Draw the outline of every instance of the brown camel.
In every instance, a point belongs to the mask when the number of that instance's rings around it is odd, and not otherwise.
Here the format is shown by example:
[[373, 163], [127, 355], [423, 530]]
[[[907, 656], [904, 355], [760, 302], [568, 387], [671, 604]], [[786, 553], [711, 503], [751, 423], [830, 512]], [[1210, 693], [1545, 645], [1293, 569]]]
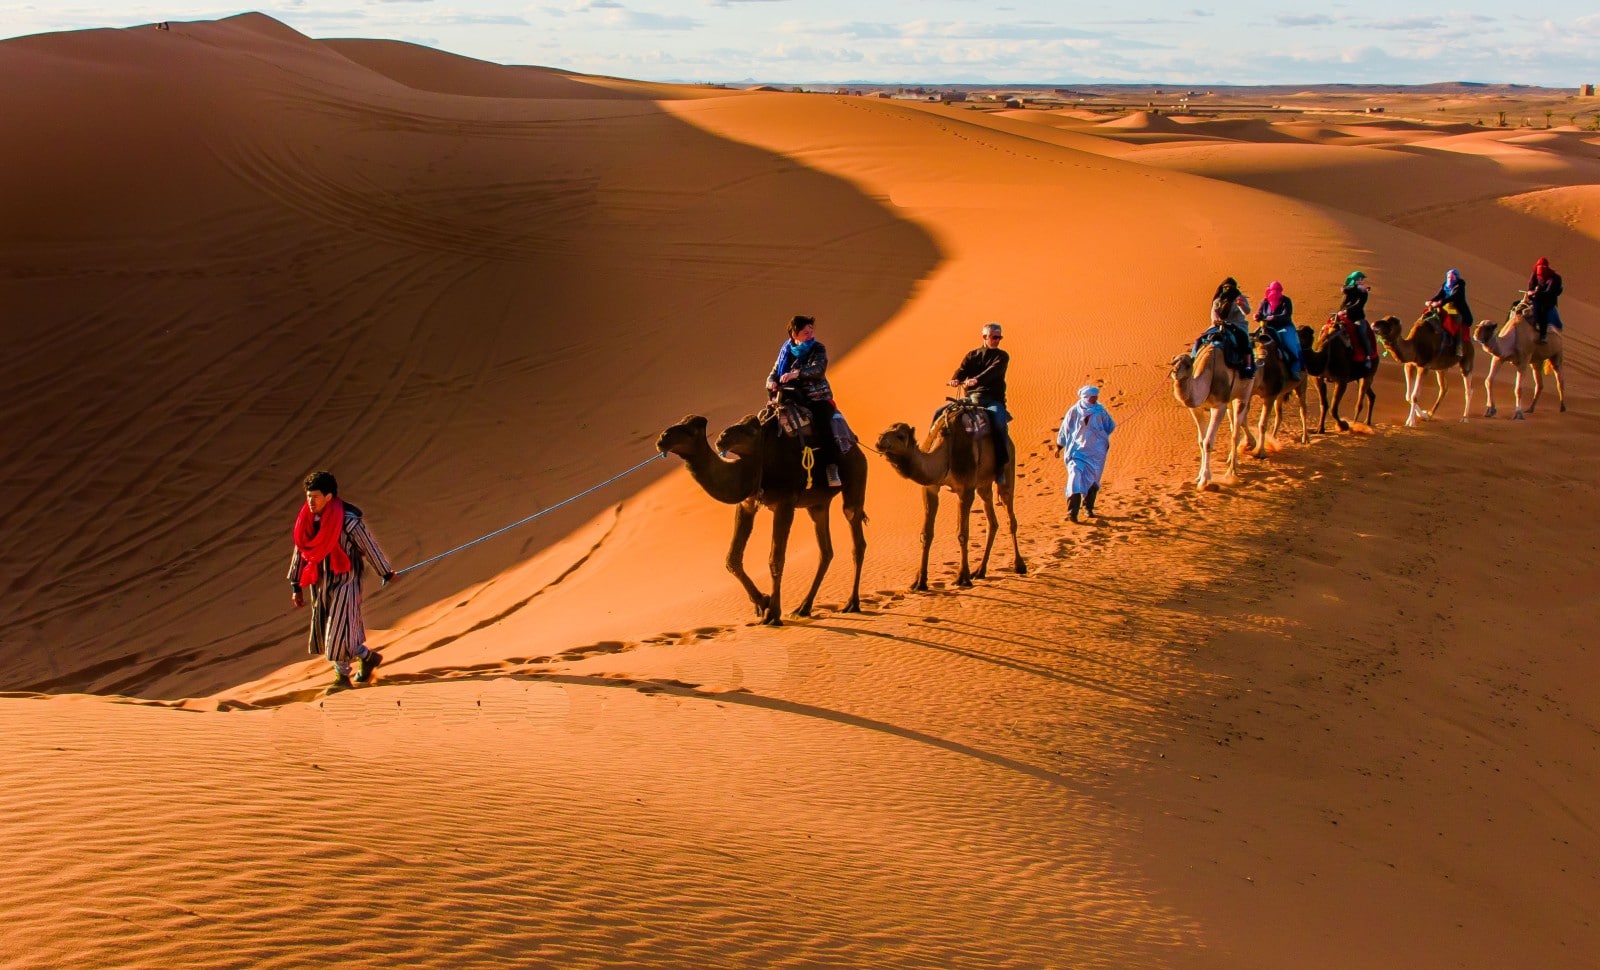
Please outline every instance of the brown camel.
[[1494, 417], [1497, 413], [1493, 398], [1493, 380], [1501, 363], [1510, 363], [1517, 369], [1514, 390], [1514, 420], [1523, 420], [1525, 412], [1521, 405], [1521, 391], [1524, 372], [1530, 372], [1533, 385], [1533, 397], [1525, 413], [1533, 413], [1543, 387], [1540, 366], [1554, 375], [1561, 411], [1565, 413], [1564, 388], [1561, 370], [1564, 358], [1562, 333], [1553, 327], [1549, 330], [1546, 343], [1538, 343], [1531, 305], [1524, 299], [1513, 306], [1505, 325], [1498, 325], [1492, 320], [1480, 322], [1474, 330], [1474, 338], [1490, 356], [1488, 372], [1484, 382], [1487, 400], [1486, 417]]
[[[1472, 341], [1463, 342], [1460, 357], [1444, 348], [1442, 324], [1437, 310], [1429, 310], [1414, 323], [1408, 335], [1401, 337], [1401, 320], [1392, 316], [1383, 317], [1372, 325], [1393, 356], [1405, 365], [1406, 397], [1409, 407], [1406, 427], [1415, 427], [1419, 419], [1429, 420], [1446, 395], [1443, 373], [1452, 368], [1460, 369], [1465, 399], [1461, 423], [1469, 421], [1472, 391], [1470, 377], [1474, 363], [1475, 352]], [[1434, 372], [1438, 389], [1436, 399], [1430, 409], [1421, 409], [1417, 402], [1423, 377], [1428, 372]]]
[[[1326, 420], [1331, 413], [1340, 431], [1350, 431], [1350, 424], [1339, 415], [1338, 410], [1348, 386], [1353, 383], [1357, 385], [1358, 397], [1354, 419], [1360, 421], [1365, 406], [1368, 423], [1372, 423], [1376, 397], [1372, 384], [1381, 358], [1374, 356], [1365, 362], [1356, 360], [1353, 348], [1344, 340], [1335, 338], [1338, 326], [1331, 320], [1316, 332], [1310, 326], [1300, 326], [1298, 330], [1306, 374], [1316, 379], [1321, 403], [1319, 434], [1326, 433]], [[1330, 406], [1327, 386], [1331, 382], [1337, 386]]]
[[[1170, 374], [1176, 401], [1189, 409], [1196, 425], [1200, 452], [1200, 467], [1196, 485], [1201, 491], [1211, 486], [1210, 455], [1225, 411], [1229, 419], [1230, 433], [1228, 455], [1228, 476], [1233, 479], [1237, 473], [1237, 452], [1246, 409], [1253, 389], [1254, 379], [1241, 377], [1235, 369], [1227, 365], [1219, 347], [1208, 341], [1201, 347], [1197, 356], [1185, 351], [1173, 359]], [[1207, 422], [1202, 422], [1201, 410], [1209, 411]]]
[[[876, 448], [898, 473], [923, 488], [924, 517], [920, 565], [912, 590], [926, 590], [929, 558], [941, 488], [956, 493], [960, 505], [957, 524], [961, 553], [961, 567], [955, 584], [964, 588], [972, 585], [973, 578], [984, 579], [998, 525], [992, 490], [996, 485], [993, 441], [988, 435], [975, 439], [959, 411], [944, 411], [930, 429], [926, 449], [919, 446], [915, 430], [908, 424], [898, 422], [881, 434]], [[1004, 484], [998, 484], [999, 497], [1006, 507], [1014, 552], [1015, 571], [1021, 575], [1027, 572], [1017, 539], [1017, 523], [1014, 507], [1015, 459], [1013, 454], [1006, 462]], [[970, 515], [975, 496], [981, 497], [988, 522], [987, 540], [976, 573], [970, 572], [968, 555]]]
[[[1282, 421], [1283, 406], [1292, 395], [1298, 399], [1301, 426], [1300, 441], [1303, 445], [1309, 442], [1305, 400], [1308, 379], [1303, 371], [1297, 379], [1291, 379], [1289, 363], [1284, 357], [1278, 343], [1265, 328], [1256, 331], [1253, 336], [1256, 367], [1255, 381], [1252, 390], [1252, 398], [1262, 400], [1262, 411], [1255, 434], [1256, 443], [1252, 454], [1258, 458], [1265, 457], [1268, 420], [1272, 420], [1271, 436], [1275, 443]], [[1248, 421], [1245, 432], [1249, 434]]]
[[[840, 462], [842, 489], [828, 487], [820, 467], [815, 469], [809, 487], [801, 464], [802, 442], [796, 438], [781, 438], [776, 420], [763, 424], [753, 415], [723, 431], [714, 450], [708, 441], [704, 416], [689, 416], [662, 432], [657, 442], [658, 450], [683, 457], [692, 477], [714, 500], [735, 506], [734, 533], [726, 561], [727, 568], [742, 584], [763, 624], [781, 625], [780, 591], [788, 536], [796, 508], [806, 509], [813, 520], [820, 553], [818, 568], [808, 594], [794, 616], [810, 616], [813, 602], [833, 555], [829, 515], [835, 493], [843, 492], [844, 511], [852, 532], [854, 579], [850, 598], [840, 612], [859, 612], [859, 586], [866, 543], [864, 531], [867, 464], [860, 447], [852, 449]], [[760, 592], [744, 569], [744, 554], [759, 507], [771, 507], [774, 517], [770, 564], [773, 588], [770, 595]], [[730, 461], [716, 452], [725, 451], [734, 456]]]

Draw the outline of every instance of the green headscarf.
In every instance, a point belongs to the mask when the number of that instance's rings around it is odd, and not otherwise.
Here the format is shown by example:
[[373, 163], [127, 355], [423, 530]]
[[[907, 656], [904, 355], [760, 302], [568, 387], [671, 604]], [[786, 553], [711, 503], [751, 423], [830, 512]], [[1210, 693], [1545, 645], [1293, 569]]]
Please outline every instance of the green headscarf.
[[1347, 287], [1355, 285], [1358, 281], [1366, 278], [1362, 271], [1356, 270], [1349, 274], [1346, 279], [1344, 285]]

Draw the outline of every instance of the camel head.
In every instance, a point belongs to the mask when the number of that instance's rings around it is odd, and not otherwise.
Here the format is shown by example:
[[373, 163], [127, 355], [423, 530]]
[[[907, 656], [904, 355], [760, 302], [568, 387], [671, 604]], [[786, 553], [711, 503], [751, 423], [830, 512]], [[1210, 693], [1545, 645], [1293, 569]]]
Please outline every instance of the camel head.
[[1169, 377], [1175, 381], [1191, 375], [1194, 362], [1194, 358], [1191, 352], [1186, 351], [1177, 355], [1172, 359], [1169, 373]]
[[893, 425], [881, 434], [876, 445], [877, 450], [886, 456], [910, 454], [918, 449], [916, 430], [908, 424], [900, 422]]
[[1488, 345], [1495, 337], [1499, 324], [1491, 320], [1481, 320], [1474, 325], [1472, 335], [1474, 340], [1482, 344]]
[[[1397, 317], [1391, 316], [1386, 316], [1372, 322], [1373, 329], [1384, 341], [1391, 344], [1399, 340], [1401, 323]], [[1413, 333], [1427, 318], [1428, 314], [1424, 314], [1413, 326]]]
[[670, 453], [686, 459], [697, 450], [705, 446], [707, 435], [707, 418], [697, 415], [687, 415], [678, 423], [667, 428], [659, 436], [656, 444], [658, 451], [664, 454]]
[[741, 457], [749, 457], [757, 453], [761, 447], [765, 431], [756, 415], [748, 415], [739, 422], [724, 429], [716, 440], [716, 447], [719, 452], [729, 453]]

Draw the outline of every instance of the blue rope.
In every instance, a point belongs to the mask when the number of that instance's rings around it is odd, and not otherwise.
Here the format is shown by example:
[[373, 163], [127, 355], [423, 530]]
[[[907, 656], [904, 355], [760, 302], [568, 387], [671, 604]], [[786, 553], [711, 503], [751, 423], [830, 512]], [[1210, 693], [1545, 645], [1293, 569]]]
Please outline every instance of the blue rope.
[[523, 518], [504, 527], [427, 559], [396, 571], [397, 576], [433, 563], [519, 527], [576, 501], [641, 469], [653, 462], [665, 457], [665, 453], [658, 453], [650, 458], [608, 479], [562, 501]]

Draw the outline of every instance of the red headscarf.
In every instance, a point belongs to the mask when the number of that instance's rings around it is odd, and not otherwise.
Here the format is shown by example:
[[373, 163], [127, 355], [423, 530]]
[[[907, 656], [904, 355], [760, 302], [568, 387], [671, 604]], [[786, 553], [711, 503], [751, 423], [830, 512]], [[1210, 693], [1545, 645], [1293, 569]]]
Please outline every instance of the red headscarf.
[[326, 560], [331, 571], [337, 575], [351, 572], [352, 564], [340, 541], [343, 527], [345, 506], [337, 496], [331, 498], [321, 514], [320, 521], [313, 532], [314, 515], [308, 503], [301, 505], [292, 533], [296, 548], [305, 562], [299, 578], [301, 586], [312, 586], [319, 580], [321, 562]]
[[1534, 275], [1543, 281], [1551, 278], [1551, 270], [1547, 258], [1541, 256], [1537, 261], [1534, 267]]
[[1277, 281], [1274, 281], [1269, 284], [1264, 294], [1262, 302], [1270, 311], [1275, 311], [1282, 296], [1283, 289], [1281, 283]]

